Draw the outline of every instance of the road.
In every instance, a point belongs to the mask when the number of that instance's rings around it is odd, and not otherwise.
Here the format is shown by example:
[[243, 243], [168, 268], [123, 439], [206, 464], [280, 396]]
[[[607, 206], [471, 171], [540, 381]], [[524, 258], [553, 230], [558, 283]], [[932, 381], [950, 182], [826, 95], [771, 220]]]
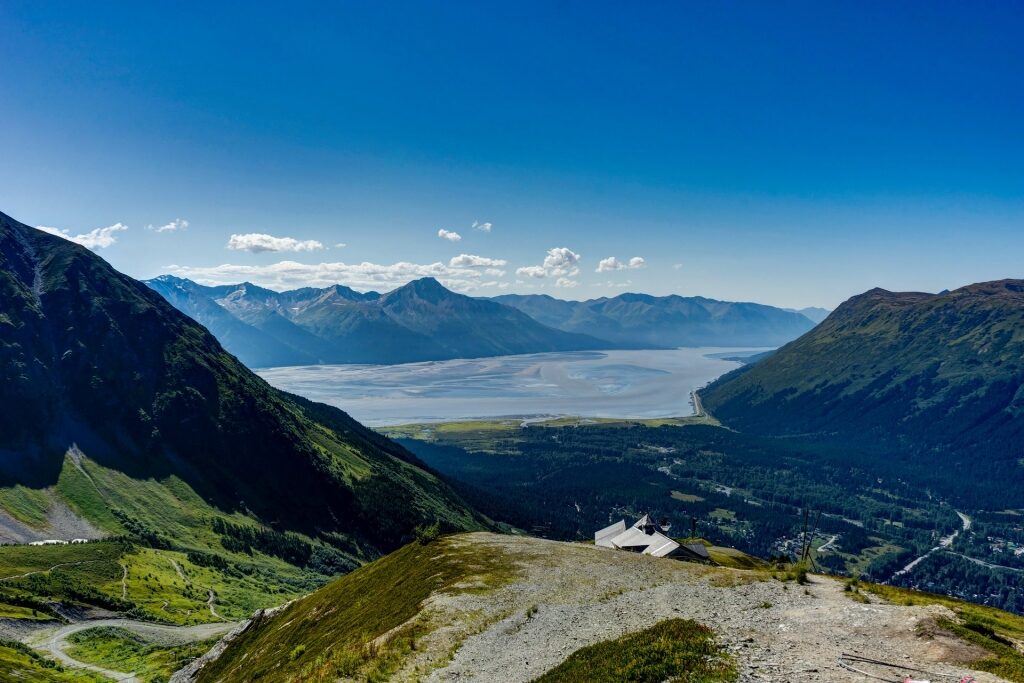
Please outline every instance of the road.
[[975, 564], [991, 569], [1003, 570], [1018, 573], [1024, 573], [1024, 569], [1002, 565], [992, 563], [952, 551], [948, 551], [950, 554], [955, 555]]
[[691, 391], [691, 399], [693, 407], [694, 417], [706, 417], [698, 391]]
[[894, 573], [892, 579], [909, 573], [920, 563], [934, 553], [940, 551], [948, 549], [961, 532], [965, 532], [970, 529], [972, 522], [971, 518], [962, 512], [956, 511], [962, 523], [962, 529], [955, 530], [949, 535], [941, 538], [938, 545], [932, 548], [927, 552], [910, 562], [902, 569]]
[[90, 629], [102, 627], [116, 627], [131, 631], [149, 640], [168, 645], [176, 645], [203, 640], [223, 635], [239, 624], [226, 622], [188, 626], [178, 626], [164, 625], [126, 619], [117, 618], [83, 621], [63, 626], [45, 635], [42, 640], [35, 640], [31, 645], [50, 654], [64, 666], [88, 670], [125, 683], [138, 683], [139, 679], [132, 673], [114, 671], [76, 660], [64, 651], [70, 645], [66, 639], [75, 633]]
[[832, 546], [838, 539], [839, 535], [832, 535], [830, 539], [825, 543], [820, 546], [817, 550], [818, 553], [827, 552], [833, 550]]

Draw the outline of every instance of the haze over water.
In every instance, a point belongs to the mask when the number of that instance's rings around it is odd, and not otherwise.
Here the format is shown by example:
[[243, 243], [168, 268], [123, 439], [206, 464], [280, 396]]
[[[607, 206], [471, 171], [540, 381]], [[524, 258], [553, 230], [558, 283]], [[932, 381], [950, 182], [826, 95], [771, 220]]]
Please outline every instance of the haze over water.
[[275, 387], [341, 408], [361, 422], [374, 426], [467, 419], [541, 415], [627, 418], [656, 418], [692, 415], [689, 393], [739, 366], [738, 362], [714, 357], [724, 355], [742, 356], [762, 349], [685, 348], [672, 350], [647, 350], [549, 353], [391, 365], [326, 365], [270, 368], [256, 371]]

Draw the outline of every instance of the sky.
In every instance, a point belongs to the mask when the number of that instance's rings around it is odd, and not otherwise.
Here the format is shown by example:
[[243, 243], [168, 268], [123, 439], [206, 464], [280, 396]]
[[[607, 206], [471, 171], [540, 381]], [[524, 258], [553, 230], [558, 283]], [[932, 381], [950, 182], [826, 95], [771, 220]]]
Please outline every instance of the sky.
[[335, 283], [384, 291], [426, 274], [473, 296], [536, 292], [577, 300], [633, 291], [830, 308], [871, 287], [930, 292], [1024, 273], [1024, 4], [1009, 2], [589, 2], [99, 3], [0, 2], [0, 212], [88, 245], [121, 271], [142, 279], [170, 273], [209, 283], [253, 282], [278, 289]]

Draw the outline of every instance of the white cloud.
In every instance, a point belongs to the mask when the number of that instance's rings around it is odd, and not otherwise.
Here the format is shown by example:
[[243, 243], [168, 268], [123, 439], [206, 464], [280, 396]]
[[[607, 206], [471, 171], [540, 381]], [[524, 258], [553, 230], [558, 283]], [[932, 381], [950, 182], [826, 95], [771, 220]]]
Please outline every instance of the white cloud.
[[606, 286], [609, 288], [627, 288], [632, 284], [632, 280], [628, 280], [621, 282], [607, 281]]
[[563, 277], [556, 280], [556, 286], [562, 288], [573, 288], [579, 285], [578, 281]]
[[553, 277], [558, 278], [574, 277], [579, 274], [578, 264], [582, 257], [567, 247], [557, 247], [548, 250], [542, 265], [521, 267], [516, 270], [516, 275], [537, 278]]
[[37, 226], [38, 229], [76, 243], [93, 250], [109, 247], [117, 241], [115, 233], [128, 230], [127, 226], [121, 223], [117, 223], [108, 227], [98, 228], [86, 233], [71, 236], [68, 231], [46, 226]]
[[472, 228], [479, 230], [483, 232], [490, 233], [492, 229], [492, 223], [488, 222], [481, 222], [473, 221]]
[[506, 275], [506, 271], [499, 268], [488, 268], [483, 271], [488, 275], [494, 277], [503, 277]]
[[157, 233], [172, 232], [187, 229], [189, 226], [189, 221], [179, 218], [177, 218], [169, 223], [155, 228], [153, 228]]
[[314, 240], [299, 240], [288, 237], [275, 237], [268, 234], [254, 233], [246, 234], [232, 234], [227, 245], [228, 250], [243, 250], [251, 253], [272, 252], [298, 252], [319, 250], [325, 248], [321, 242]]
[[441, 262], [422, 264], [403, 262], [389, 264], [332, 262], [308, 264], [291, 261], [282, 261], [265, 265], [224, 264], [210, 267], [197, 267], [174, 265], [165, 267], [166, 272], [209, 285], [234, 284], [246, 280], [271, 289], [284, 290], [308, 286], [324, 287], [340, 283], [361, 290], [390, 290], [422, 277], [435, 277], [447, 287], [463, 292], [478, 289], [484, 281], [480, 270], [472, 268], [452, 267]]
[[597, 273], [618, 271], [626, 269], [640, 269], [646, 267], [646, 262], [644, 258], [637, 256], [630, 258], [628, 262], [624, 263], [613, 256], [600, 260], [596, 271]]
[[626, 268], [626, 265], [619, 261], [616, 257], [612, 256], [604, 259], [601, 259], [595, 272], [601, 273], [604, 272], [617, 271]]
[[547, 274], [543, 266], [529, 266], [525, 267], [521, 267], [516, 270], [516, 275], [537, 278], [544, 278]]
[[453, 267], [498, 267], [507, 265], [507, 260], [479, 256], [468, 254], [461, 254], [450, 259], [449, 265]]
[[550, 249], [544, 260], [543, 265], [546, 271], [553, 276], [565, 276], [563, 275], [575, 276], [579, 271], [577, 265], [581, 258], [580, 255], [565, 247]]
[[684, 267], [682, 263], [676, 263], [671, 267], [675, 270], [680, 270]]
[[443, 239], [454, 242], [460, 241], [462, 238], [460, 234], [454, 231], [450, 231], [445, 229], [440, 229], [438, 232], [438, 236]]
[[347, 244], [342, 242], [341, 243], [337, 243], [333, 246], [336, 248], [343, 248], [347, 247]]

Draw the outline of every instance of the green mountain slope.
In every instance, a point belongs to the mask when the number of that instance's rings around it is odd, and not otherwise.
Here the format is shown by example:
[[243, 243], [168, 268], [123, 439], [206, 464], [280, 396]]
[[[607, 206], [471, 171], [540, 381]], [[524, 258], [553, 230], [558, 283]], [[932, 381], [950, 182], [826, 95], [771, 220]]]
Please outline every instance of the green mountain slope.
[[[69, 528], [169, 539], [177, 548], [265, 546], [294, 564], [308, 557], [309, 547], [292, 558], [284, 549], [292, 531], [358, 561], [391, 550], [410, 538], [413, 526], [435, 522], [452, 529], [478, 528], [485, 522], [405, 449], [358, 424], [343, 412], [274, 390], [226, 352], [208, 331], [179, 312], [153, 290], [113, 270], [105, 261], [82, 247], [31, 228], [0, 214], [0, 447], [0, 535], [42, 535]], [[256, 539], [227, 525], [227, 520], [263, 531]]]
[[727, 375], [702, 392], [703, 405], [726, 424], [741, 430], [777, 436], [805, 436], [890, 458], [901, 459], [947, 493], [974, 498], [979, 507], [994, 509], [996, 505], [1020, 505], [1024, 500], [1024, 454], [1020, 445], [1024, 432], [1024, 281], [1008, 280], [973, 285], [942, 294], [896, 293], [875, 289], [847, 301], [812, 331], [761, 361]]
[[620, 345], [638, 348], [656, 348], [688, 346], [775, 346], [786, 343], [813, 327], [813, 322], [802, 314], [760, 304], [719, 301], [702, 297], [656, 296], [627, 293], [611, 298], [602, 298], [579, 302], [558, 300], [546, 295], [501, 295], [494, 300], [521, 310], [542, 323], [561, 330], [594, 336]]

